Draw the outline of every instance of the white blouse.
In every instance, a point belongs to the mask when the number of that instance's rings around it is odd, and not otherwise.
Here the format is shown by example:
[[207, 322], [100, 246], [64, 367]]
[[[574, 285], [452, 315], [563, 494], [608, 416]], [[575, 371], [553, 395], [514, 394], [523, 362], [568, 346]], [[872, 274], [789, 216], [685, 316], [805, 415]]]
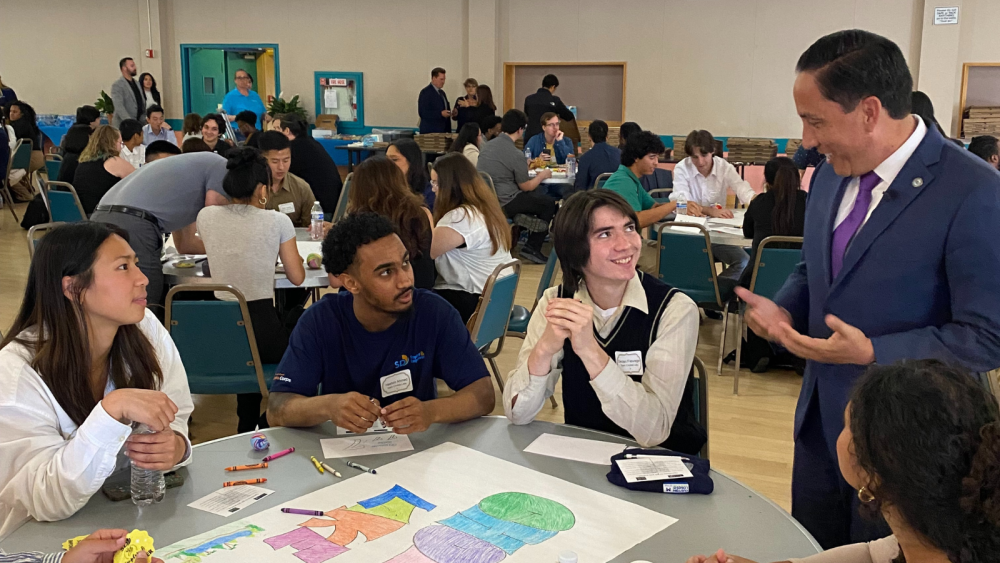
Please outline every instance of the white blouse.
[[[31, 518], [41, 521], [56, 521], [70, 517], [85, 505], [119, 464], [124, 468], [129, 462], [122, 452], [125, 441], [131, 433], [131, 427], [109, 416], [100, 401], [79, 428], [58, 403], [40, 376], [30, 365], [31, 352], [24, 346], [15, 342], [0, 350], [0, 541]], [[163, 376], [161, 391], [167, 394], [179, 409], [170, 427], [187, 442], [185, 455], [178, 467], [190, 463], [192, 450], [188, 436], [188, 419], [193, 409], [186, 374], [178, 352], [169, 334], [148, 308], [139, 326], [149, 339], [155, 351]], [[115, 389], [110, 384], [105, 394]]]

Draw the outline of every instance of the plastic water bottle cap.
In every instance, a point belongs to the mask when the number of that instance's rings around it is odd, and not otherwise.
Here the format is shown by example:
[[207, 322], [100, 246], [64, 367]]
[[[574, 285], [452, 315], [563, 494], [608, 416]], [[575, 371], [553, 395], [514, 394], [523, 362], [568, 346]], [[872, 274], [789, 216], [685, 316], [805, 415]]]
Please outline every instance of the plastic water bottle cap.
[[558, 554], [558, 563], [578, 563], [578, 557], [576, 553], [572, 551], [565, 551]]

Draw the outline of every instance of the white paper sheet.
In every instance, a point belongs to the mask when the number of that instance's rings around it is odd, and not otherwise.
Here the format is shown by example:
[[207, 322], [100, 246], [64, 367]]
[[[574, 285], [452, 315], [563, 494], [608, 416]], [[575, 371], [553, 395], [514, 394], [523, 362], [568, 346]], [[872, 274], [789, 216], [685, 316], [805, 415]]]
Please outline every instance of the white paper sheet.
[[324, 439], [320, 440], [323, 451], [324, 459], [354, 457], [377, 454], [407, 451], [413, 451], [413, 446], [408, 436], [388, 433], [380, 433], [378, 434], [367, 434], [344, 438]]
[[690, 470], [685, 466], [683, 458], [675, 456], [655, 456], [633, 459], [614, 460], [628, 483], [688, 478], [692, 477]]
[[687, 215], [676, 215], [674, 219], [674, 223], [698, 224], [699, 225], [706, 226], [707, 224], [708, 218], [704, 217], [698, 217]]
[[[557, 561], [559, 552], [569, 550], [585, 554], [587, 563], [606, 562], [676, 522], [669, 516], [452, 443], [446, 443], [378, 468], [378, 475], [360, 474], [281, 505], [328, 511], [324, 518], [281, 513], [278, 506], [219, 528], [159, 549], [157, 555], [169, 563], [241, 563], [252, 560], [279, 563], [378, 563], [484, 561], [519, 563]], [[335, 518], [366, 511], [390, 511], [397, 522], [392, 532], [365, 534], [375, 528], [339, 523]], [[477, 515], [488, 524], [510, 527], [508, 523], [518, 521], [517, 530], [533, 533], [522, 543], [515, 529], [497, 535], [495, 527], [479, 526], [487, 534], [469, 528], [464, 543], [454, 542], [454, 527], [466, 519], [458, 513]], [[448, 550], [433, 557], [415, 553], [414, 537], [420, 538], [424, 550], [431, 546]], [[487, 539], [479, 540], [480, 535], [502, 543], [512, 551], [504, 553]]]
[[625, 449], [626, 445], [622, 443], [615, 443], [561, 436], [545, 433], [534, 440], [524, 451], [530, 453], [600, 465], [611, 466], [611, 456], [621, 453]]
[[338, 109], [338, 91], [333, 88], [329, 88], [324, 90], [324, 106], [329, 109]]
[[743, 231], [741, 227], [731, 227], [719, 226], [717, 227], [713, 227], [709, 230], [716, 232], [737, 236], [744, 237]]
[[190, 507], [221, 516], [229, 516], [243, 509], [272, 494], [274, 491], [251, 485], [240, 485], [220, 489], [187, 505]]
[[742, 227], [744, 218], [745, 210], [730, 210], [734, 213], [734, 218], [709, 218], [707, 222], [711, 225], [721, 225], [737, 227]]
[[[385, 425], [381, 418], [378, 418], [373, 424], [364, 434], [392, 433], [393, 429]], [[345, 428], [337, 426], [337, 435], [355, 435], [357, 434]]]

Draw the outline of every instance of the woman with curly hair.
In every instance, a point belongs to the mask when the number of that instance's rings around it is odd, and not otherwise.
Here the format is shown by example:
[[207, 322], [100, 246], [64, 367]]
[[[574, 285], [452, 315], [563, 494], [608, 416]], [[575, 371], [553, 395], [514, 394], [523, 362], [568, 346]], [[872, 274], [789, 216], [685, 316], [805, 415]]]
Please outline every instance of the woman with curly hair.
[[[932, 359], [871, 367], [855, 389], [844, 415], [845, 427], [836, 443], [840, 469], [847, 483], [857, 491], [863, 513], [884, 518], [894, 535], [873, 542], [842, 546], [792, 563], [901, 563], [905, 562], [1000, 563], [1000, 416], [996, 399], [969, 373]], [[710, 557], [694, 556], [687, 563], [748, 563], [746, 559], [720, 551]]]

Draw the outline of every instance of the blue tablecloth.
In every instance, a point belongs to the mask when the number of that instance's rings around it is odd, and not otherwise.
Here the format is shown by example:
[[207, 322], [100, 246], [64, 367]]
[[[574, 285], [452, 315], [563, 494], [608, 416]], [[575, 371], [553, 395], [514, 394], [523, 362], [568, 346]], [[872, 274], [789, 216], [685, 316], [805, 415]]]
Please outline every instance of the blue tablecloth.
[[352, 140], [328, 139], [316, 139], [331, 156], [336, 164], [339, 166], [348, 166], [348, 151], [342, 150], [337, 150], [336, 147], [350, 144], [356, 142]]
[[69, 127], [55, 126], [40, 125], [39, 128], [43, 133], [47, 137], [56, 145], [60, 145], [63, 137], [68, 131]]

